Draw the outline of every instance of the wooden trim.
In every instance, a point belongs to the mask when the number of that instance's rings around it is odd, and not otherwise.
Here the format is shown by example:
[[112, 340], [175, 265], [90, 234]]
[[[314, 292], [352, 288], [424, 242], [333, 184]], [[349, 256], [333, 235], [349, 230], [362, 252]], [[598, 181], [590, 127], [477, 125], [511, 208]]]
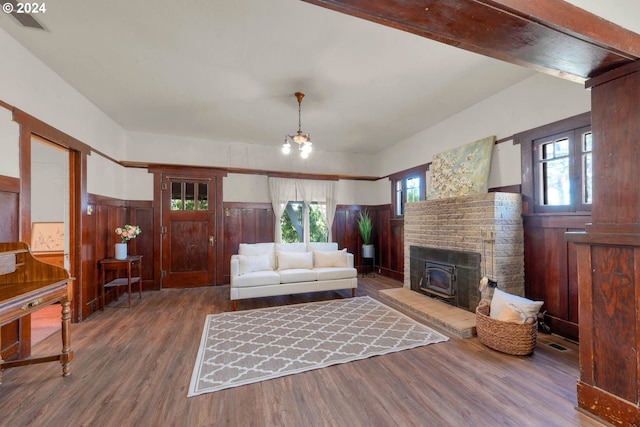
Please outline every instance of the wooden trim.
[[640, 410], [636, 404], [625, 400], [621, 398], [596, 387], [588, 384], [581, 380], [577, 384], [577, 397], [579, 409], [585, 410], [593, 416], [599, 417], [612, 425], [629, 425], [635, 426], [640, 425]]
[[9, 176], [0, 175], [0, 191], [15, 193], [20, 193], [20, 188], [21, 184], [20, 182], [20, 178], [8, 177]]
[[91, 147], [46, 123], [14, 107], [13, 114], [13, 120], [20, 124], [23, 127], [29, 128], [30, 132], [53, 142], [65, 148], [70, 149], [84, 153], [89, 154], [91, 150]]
[[640, 59], [638, 61], [622, 66], [602, 75], [593, 78], [588, 80], [585, 84], [585, 88], [589, 89], [594, 87], [617, 79], [636, 72], [640, 72]]
[[338, 174], [314, 174], [308, 173], [286, 172], [271, 170], [237, 168], [215, 167], [168, 164], [160, 164], [137, 162], [122, 161], [118, 163], [125, 167], [132, 168], [145, 168], [152, 172], [170, 173], [171, 170], [196, 170], [200, 169], [210, 174], [215, 173], [220, 174], [224, 176], [231, 173], [239, 174], [262, 175], [273, 177], [304, 179], [329, 180], [335, 181], [343, 179], [350, 180], [377, 181], [381, 177]]
[[396, 0], [379, 0], [374, 2], [363, 0], [303, 0], [313, 4], [441, 42], [482, 55], [509, 62], [579, 83], [640, 58], [640, 35], [605, 20], [571, 4], [554, 0], [542, 0], [534, 2], [523, 0], [449, 0], [445, 2], [431, 0], [420, 2], [400, 2]]
[[521, 132], [517, 133], [513, 135], [514, 144], [521, 144], [530, 142], [536, 139], [555, 134], [572, 130], [591, 125], [591, 111], [583, 113], [534, 128]]
[[526, 228], [530, 227], [541, 228], [552, 228], [575, 229], [584, 229], [587, 224], [591, 221], [591, 215], [583, 213], [579, 214], [574, 213], [554, 214], [542, 213], [544, 214], [525, 214], [522, 216], [523, 220], [523, 226]]
[[126, 201], [106, 196], [99, 195], [93, 194], [88, 194], [88, 203], [104, 205], [118, 207], [126, 207]]
[[403, 179], [409, 176], [412, 176], [418, 174], [426, 174], [430, 167], [431, 162], [423, 164], [391, 174], [386, 176], [387, 179], [394, 180]]
[[100, 156], [112, 162], [121, 166], [125, 166], [122, 161], [118, 161], [118, 160], [100, 151], [95, 149], [96, 148], [91, 148], [92, 153], [98, 154]]
[[14, 109], [15, 108], [11, 105], [1, 100], [0, 101], [0, 107], [4, 108], [10, 111], [13, 111]]
[[514, 193], [520, 194], [521, 192], [521, 186], [520, 184], [516, 184], [514, 185], [504, 186], [489, 188], [488, 191], [489, 193], [493, 192]]
[[19, 220], [20, 228], [19, 232], [20, 240], [24, 242], [31, 242], [31, 149], [31, 144], [32, 134], [29, 125], [20, 125], [19, 144], [19, 158], [21, 179], [20, 180], [19, 215]]
[[244, 209], [242, 208], [249, 209], [269, 209], [273, 207], [272, 203], [263, 202], [265, 203], [253, 202], [223, 202], [223, 208], [226, 209]]

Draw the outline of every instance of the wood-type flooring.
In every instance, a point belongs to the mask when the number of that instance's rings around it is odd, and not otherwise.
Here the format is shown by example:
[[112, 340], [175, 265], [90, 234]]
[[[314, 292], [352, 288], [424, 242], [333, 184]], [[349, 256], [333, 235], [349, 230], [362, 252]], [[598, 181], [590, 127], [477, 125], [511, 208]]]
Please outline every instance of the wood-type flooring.
[[[107, 307], [84, 322], [72, 325], [72, 345], [75, 355], [70, 376], [63, 379], [59, 363], [49, 363], [6, 370], [0, 390], [0, 426], [23, 426], [364, 426], [602, 426], [576, 409], [576, 380], [579, 374], [576, 345], [558, 338], [541, 335], [536, 349], [531, 357], [508, 356], [486, 348], [475, 338], [464, 339], [452, 337], [449, 341], [189, 398], [187, 391], [206, 314], [230, 311], [229, 288], [225, 286], [145, 292], [142, 300], [133, 299], [131, 309]], [[349, 297], [351, 292], [347, 290], [239, 301], [239, 310]], [[378, 290], [403, 286], [398, 282], [379, 276], [359, 279], [358, 295], [377, 297]], [[60, 350], [60, 337], [55, 333], [32, 347], [34, 355]], [[566, 350], [560, 352], [547, 344], [560, 343]]]

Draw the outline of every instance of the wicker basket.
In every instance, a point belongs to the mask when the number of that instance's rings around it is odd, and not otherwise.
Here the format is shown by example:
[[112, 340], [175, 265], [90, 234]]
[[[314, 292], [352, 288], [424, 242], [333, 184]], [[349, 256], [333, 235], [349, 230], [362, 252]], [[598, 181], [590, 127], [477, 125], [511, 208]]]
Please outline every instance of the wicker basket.
[[502, 321], [489, 317], [490, 309], [490, 303], [485, 300], [481, 300], [476, 310], [476, 325], [477, 335], [481, 343], [488, 347], [501, 352], [513, 355], [528, 355], [532, 353], [536, 344], [537, 330], [537, 320], [533, 317], [529, 318], [524, 324], [511, 323]]

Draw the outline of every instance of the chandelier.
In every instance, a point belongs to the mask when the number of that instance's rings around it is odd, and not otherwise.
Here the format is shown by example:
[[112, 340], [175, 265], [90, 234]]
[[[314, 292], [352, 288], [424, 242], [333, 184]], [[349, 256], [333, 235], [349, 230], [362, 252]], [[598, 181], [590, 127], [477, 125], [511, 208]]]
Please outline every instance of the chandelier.
[[298, 101], [298, 132], [294, 135], [286, 135], [282, 146], [282, 150], [285, 155], [289, 154], [291, 150], [291, 141], [298, 144], [298, 149], [302, 158], [307, 158], [312, 150], [312, 145], [309, 134], [303, 133], [301, 129], [301, 103], [305, 94], [301, 92], [296, 92], [295, 95]]

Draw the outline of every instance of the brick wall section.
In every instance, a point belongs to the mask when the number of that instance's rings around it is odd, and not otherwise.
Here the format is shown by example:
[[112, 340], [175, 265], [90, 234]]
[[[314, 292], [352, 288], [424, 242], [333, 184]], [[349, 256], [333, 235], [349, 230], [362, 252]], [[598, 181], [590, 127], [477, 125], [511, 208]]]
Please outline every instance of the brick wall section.
[[410, 246], [417, 246], [476, 252], [481, 254], [481, 275], [497, 281], [499, 289], [517, 295], [524, 296], [524, 246], [521, 210], [521, 194], [493, 192], [445, 199], [408, 203], [405, 210], [404, 227], [404, 287], [410, 288]]

